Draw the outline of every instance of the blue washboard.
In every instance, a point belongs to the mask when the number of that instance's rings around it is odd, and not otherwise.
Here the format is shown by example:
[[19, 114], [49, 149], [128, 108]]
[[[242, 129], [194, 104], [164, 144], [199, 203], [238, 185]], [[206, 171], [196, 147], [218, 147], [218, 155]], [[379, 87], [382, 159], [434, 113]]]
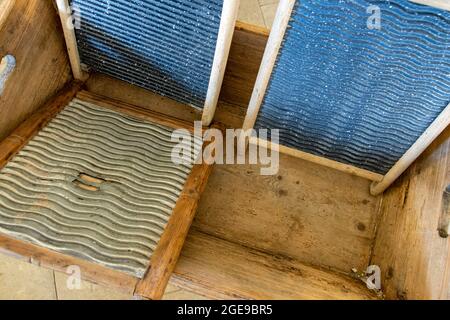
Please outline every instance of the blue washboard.
[[82, 64], [97, 72], [106, 74], [198, 108], [203, 108], [207, 92], [214, 57], [221, 18], [223, 0], [71, 0], [70, 4], [80, 17], [80, 28], [75, 30]]
[[[255, 129], [268, 128], [280, 128], [280, 144], [292, 148], [380, 174], [386, 174], [423, 133], [450, 102], [450, 12], [412, 3], [406, 0], [381, 1], [351, 0], [305, 0], [296, 3], [276, 64], [255, 125]], [[367, 9], [371, 6], [378, 6], [381, 11], [381, 29], [369, 29], [366, 23], [373, 12]]]

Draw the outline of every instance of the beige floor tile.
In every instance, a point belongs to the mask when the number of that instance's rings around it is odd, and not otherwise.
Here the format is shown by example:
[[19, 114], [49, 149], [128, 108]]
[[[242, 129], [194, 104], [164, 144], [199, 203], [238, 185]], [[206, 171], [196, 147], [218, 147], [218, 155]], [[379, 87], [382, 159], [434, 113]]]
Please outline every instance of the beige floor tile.
[[[97, 285], [82, 280], [81, 289], [79, 290], [71, 290], [67, 288], [67, 276], [60, 273], [55, 273], [58, 292], [58, 299], [63, 300], [127, 300], [134, 299], [131, 295], [112, 289]], [[163, 300], [205, 300], [205, 297], [181, 289], [173, 285], [169, 284], [164, 295]]]
[[[68, 275], [43, 268], [0, 254], [0, 300], [53, 300], [57, 299], [62, 300], [129, 300], [134, 298], [131, 294], [114, 289], [98, 285], [82, 280], [80, 289], [69, 289], [67, 283]], [[163, 300], [205, 300], [205, 297], [181, 289], [169, 283]]]
[[55, 276], [57, 292], [59, 300], [129, 300], [133, 298], [132, 295], [121, 291], [106, 287], [98, 285], [85, 281], [81, 281], [81, 285], [79, 289], [70, 289], [68, 285], [68, 275], [59, 272], [55, 272]]
[[53, 271], [35, 266], [31, 264], [0, 254], [0, 299], [5, 300], [52, 300], [56, 299], [56, 293], [53, 275]]
[[[258, 0], [260, 5], [260, 6], [271, 5], [273, 4], [278, 5], [279, 1], [280, 0]], [[246, 0], [242, 0], [240, 1], [244, 1]]]
[[263, 15], [265, 26], [270, 29], [272, 26], [276, 13], [276, 12], [278, 5], [277, 3], [273, 4], [269, 4], [261, 6], [261, 10]]
[[[81, 289], [68, 289], [67, 282], [68, 276], [61, 273], [55, 273], [56, 284], [58, 296], [58, 299], [63, 300], [127, 300], [134, 299], [132, 295], [113, 289], [91, 283], [86, 281], [81, 281]], [[163, 299], [168, 300], [204, 300], [205, 298], [199, 295], [181, 289], [169, 283], [164, 296]]]
[[240, 5], [239, 13], [238, 16], [238, 20], [247, 23], [260, 26], [265, 26], [264, 20], [260, 6], [258, 0], [241, 0]]

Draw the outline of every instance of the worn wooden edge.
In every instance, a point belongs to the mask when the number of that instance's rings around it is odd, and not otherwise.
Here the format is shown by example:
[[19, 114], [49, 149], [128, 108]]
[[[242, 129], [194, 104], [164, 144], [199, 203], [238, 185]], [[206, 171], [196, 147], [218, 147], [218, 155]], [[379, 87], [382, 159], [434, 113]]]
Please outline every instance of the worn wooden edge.
[[15, 1], [16, 0], [3, 0], [0, 4], [0, 30], [2, 29], [3, 25], [12, 9], [14, 5]]
[[132, 293], [138, 280], [139, 279], [122, 272], [113, 270], [98, 264], [93, 263], [88, 261], [60, 253], [20, 240], [1, 234], [0, 235], [0, 253], [19, 259], [38, 266], [64, 273], [68, 273], [68, 267], [73, 266], [80, 268], [80, 277], [84, 280], [98, 284], [116, 288], [127, 292]]
[[442, 207], [438, 225], [438, 231], [441, 238], [448, 238], [450, 233], [450, 186], [449, 184], [443, 192], [442, 201]]
[[255, 144], [261, 147], [268, 148], [273, 151], [282, 153], [311, 162], [357, 176], [369, 180], [378, 182], [383, 180], [383, 175], [353, 166], [308, 153], [295, 149], [267, 141], [266, 140], [254, 137], [252, 137], [248, 140], [251, 144]]
[[222, 11], [221, 19], [214, 58], [210, 77], [208, 89], [203, 110], [202, 121], [204, 126], [209, 126], [213, 120], [224, 78], [225, 72], [230, 50], [234, 32], [239, 9], [240, 0], [224, 0]]
[[242, 31], [251, 33], [268, 37], [270, 34], [270, 29], [257, 25], [251, 24], [237, 20], [236, 23], [235, 27], [235, 31]]
[[411, 164], [417, 159], [450, 124], [450, 104], [449, 104], [419, 138], [382, 179], [381, 181], [372, 184], [370, 190], [371, 194], [375, 196], [381, 194], [404, 172], [408, 169]]
[[89, 76], [89, 74], [83, 71], [81, 66], [81, 62], [74, 28], [69, 26], [69, 21], [72, 22], [72, 11], [69, 4], [68, 0], [56, 0], [56, 2], [60, 18], [65, 40], [73, 75], [76, 80], [85, 81]]
[[446, 0], [408, 0], [411, 2], [415, 3], [429, 6], [441, 9], [450, 11], [450, 1]]
[[155, 300], [161, 299], [176, 265], [191, 225], [197, 210], [198, 204], [212, 170], [213, 166], [205, 163], [200, 164], [195, 164], [185, 184], [183, 190], [160, 240], [151, 258], [150, 267], [143, 279], [137, 284], [136, 288], [135, 295], [148, 299]]
[[[134, 117], [148, 121], [157, 123], [174, 129], [185, 129], [191, 132], [194, 132], [195, 128], [193, 123], [191, 122], [172, 117], [141, 107], [133, 105], [117, 100], [113, 99], [84, 90], [81, 90], [75, 97], [81, 100], [102, 107]], [[201, 128], [206, 130], [206, 127]]]
[[76, 81], [67, 85], [53, 98], [49, 102], [34, 113], [17, 128], [5, 139], [0, 144], [0, 170], [13, 157], [44, 127], [72, 100], [83, 85], [83, 83]]

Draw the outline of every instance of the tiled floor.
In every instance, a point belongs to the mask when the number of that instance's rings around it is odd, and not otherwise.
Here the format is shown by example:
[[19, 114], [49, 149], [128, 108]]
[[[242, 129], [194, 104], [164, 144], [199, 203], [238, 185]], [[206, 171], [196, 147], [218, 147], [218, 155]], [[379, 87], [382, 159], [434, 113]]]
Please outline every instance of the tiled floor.
[[272, 25], [275, 15], [279, 0], [241, 0], [240, 10], [238, 18], [241, 21], [252, 24], [269, 28], [270, 29]]
[[[80, 289], [70, 289], [70, 281], [68, 285], [68, 276], [62, 273], [49, 270], [0, 254], [0, 300], [128, 300], [133, 299], [133, 296], [124, 292], [82, 281]], [[190, 300], [203, 300], [206, 298], [190, 292], [182, 290], [174, 286], [169, 284], [164, 299], [173, 300], [189, 299]]]
[[[132, 299], [132, 295], [86, 282], [82, 282], [80, 289], [68, 289], [66, 275], [32, 265], [4, 255], [0, 253], [0, 299], [47, 299], [51, 300], [58, 299], [62, 300], [67, 299], [71, 300], [76, 299], [102, 299], [115, 300]], [[270, 28], [272, 25], [278, 3], [279, 0], [241, 0], [241, 6], [238, 19], [244, 22]], [[188, 299], [193, 300], [206, 298], [190, 292], [182, 290], [170, 284], [163, 299]]]

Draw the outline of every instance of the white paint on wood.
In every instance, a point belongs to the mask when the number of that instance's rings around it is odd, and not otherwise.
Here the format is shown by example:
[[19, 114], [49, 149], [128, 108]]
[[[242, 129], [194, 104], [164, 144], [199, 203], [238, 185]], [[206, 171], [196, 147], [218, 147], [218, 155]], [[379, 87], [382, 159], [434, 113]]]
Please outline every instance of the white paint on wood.
[[16, 66], [16, 60], [14, 56], [10, 55], [5, 55], [7, 56], [3, 57], [0, 63], [0, 96], [2, 95], [3, 91], [3, 90], [8, 79], [10, 77]]
[[285, 35], [295, 2], [295, 0], [281, 0], [277, 10], [276, 15], [263, 58], [248, 109], [244, 122], [243, 129], [246, 130], [253, 128], [269, 83], [281, 45]]
[[202, 120], [204, 126], [209, 126], [213, 119], [219, 98], [220, 90], [222, 86], [224, 76], [228, 58], [233, 36], [238, 13], [240, 0], [224, 0], [221, 21], [218, 36], [215, 54], [210, 78], [208, 90], [205, 102]]
[[57, 5], [60, 17], [65, 39], [69, 57], [72, 69], [73, 75], [75, 79], [83, 81], [87, 79], [88, 75], [83, 71], [81, 67], [81, 63], [78, 49], [77, 44], [75, 32], [72, 22], [72, 11], [69, 5], [68, 0], [56, 0]]
[[449, 10], [450, 12], [450, 0], [409, 0], [412, 2], [416, 3], [430, 6], [445, 10]]

